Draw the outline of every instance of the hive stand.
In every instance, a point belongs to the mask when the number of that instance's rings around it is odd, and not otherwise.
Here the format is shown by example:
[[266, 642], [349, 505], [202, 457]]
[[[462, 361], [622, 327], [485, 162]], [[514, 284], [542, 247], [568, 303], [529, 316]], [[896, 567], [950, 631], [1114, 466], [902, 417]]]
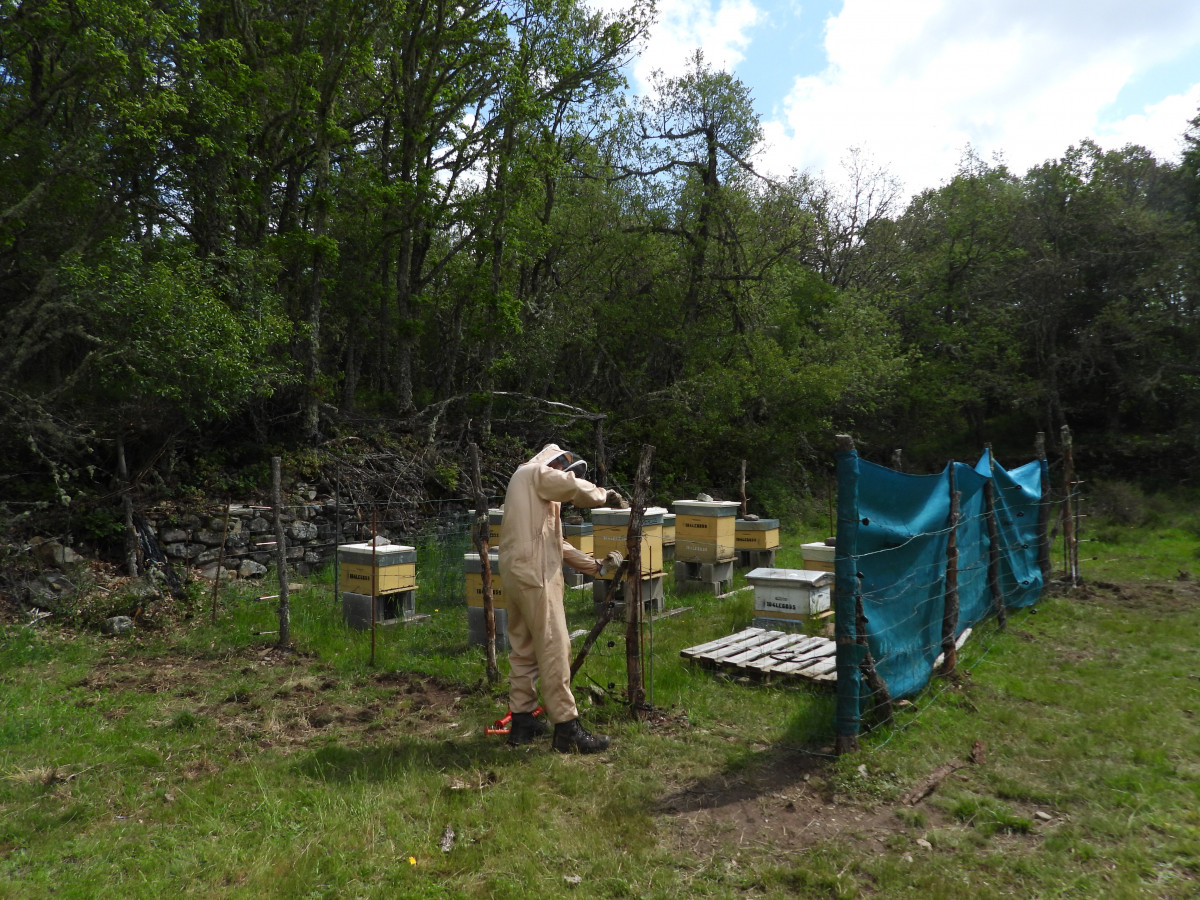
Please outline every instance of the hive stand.
[[678, 592], [683, 593], [696, 591], [720, 595], [728, 592], [732, 588], [734, 559], [711, 563], [691, 562], [677, 560], [674, 564], [675, 587]]

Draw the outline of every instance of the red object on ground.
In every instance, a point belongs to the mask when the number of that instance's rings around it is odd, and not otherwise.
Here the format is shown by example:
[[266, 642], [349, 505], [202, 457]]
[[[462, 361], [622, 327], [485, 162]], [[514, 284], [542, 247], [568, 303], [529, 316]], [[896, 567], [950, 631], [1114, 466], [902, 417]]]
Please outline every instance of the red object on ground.
[[[511, 724], [512, 714], [510, 710], [504, 717], [495, 721], [494, 726], [485, 728], [485, 735], [506, 735], [511, 733]], [[544, 711], [543, 706], [538, 706], [533, 713], [535, 717], [541, 715]]]

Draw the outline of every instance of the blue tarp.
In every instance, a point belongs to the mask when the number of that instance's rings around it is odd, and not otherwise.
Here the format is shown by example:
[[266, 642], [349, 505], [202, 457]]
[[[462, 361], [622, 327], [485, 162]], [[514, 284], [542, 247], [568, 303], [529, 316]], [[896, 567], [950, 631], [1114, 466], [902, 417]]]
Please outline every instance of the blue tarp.
[[941, 649], [945, 600], [951, 488], [960, 494], [959, 519], [956, 530], [959, 612], [955, 630], [956, 637], [994, 612], [988, 585], [989, 548], [985, 487], [990, 477], [993, 482], [999, 550], [999, 582], [1006, 607], [1031, 606], [1041, 594], [1042, 578], [1037, 559], [1037, 534], [1044, 461], [1035, 461], [1012, 471], [993, 464], [987, 453], [975, 467], [954, 462], [937, 475], [909, 475], [859, 459], [854, 451], [838, 453], [838, 521], [836, 569], [836, 628], [839, 639], [837, 733], [856, 734], [865, 694], [857, 666], [863, 655], [848, 644], [858, 638], [855, 621], [855, 593], [861, 591], [867, 643], [878, 670], [894, 700], [915, 694], [927, 684]]

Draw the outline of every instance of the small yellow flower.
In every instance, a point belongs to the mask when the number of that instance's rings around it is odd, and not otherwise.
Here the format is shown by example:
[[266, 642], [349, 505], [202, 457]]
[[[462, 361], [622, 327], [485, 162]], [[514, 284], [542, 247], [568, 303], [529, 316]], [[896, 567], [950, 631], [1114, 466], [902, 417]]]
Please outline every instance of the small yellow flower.
[[416, 859], [410, 855], [409, 859], [410, 865], [416, 865]]

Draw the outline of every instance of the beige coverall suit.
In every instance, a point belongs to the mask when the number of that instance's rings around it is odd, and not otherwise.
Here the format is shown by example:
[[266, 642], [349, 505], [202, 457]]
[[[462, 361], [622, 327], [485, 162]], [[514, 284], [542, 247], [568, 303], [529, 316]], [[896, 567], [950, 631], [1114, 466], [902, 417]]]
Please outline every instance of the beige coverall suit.
[[598, 574], [599, 562], [564, 541], [560, 519], [561, 504], [568, 501], [579, 507], [604, 506], [607, 490], [547, 464], [564, 452], [552, 443], [515, 471], [506, 491], [499, 549], [499, 569], [508, 603], [507, 635], [511, 645], [509, 709], [515, 713], [533, 712], [537, 706], [539, 677], [544, 704], [550, 721], [556, 725], [579, 717], [570, 685], [570, 645], [564, 606], [563, 562], [586, 574]]

